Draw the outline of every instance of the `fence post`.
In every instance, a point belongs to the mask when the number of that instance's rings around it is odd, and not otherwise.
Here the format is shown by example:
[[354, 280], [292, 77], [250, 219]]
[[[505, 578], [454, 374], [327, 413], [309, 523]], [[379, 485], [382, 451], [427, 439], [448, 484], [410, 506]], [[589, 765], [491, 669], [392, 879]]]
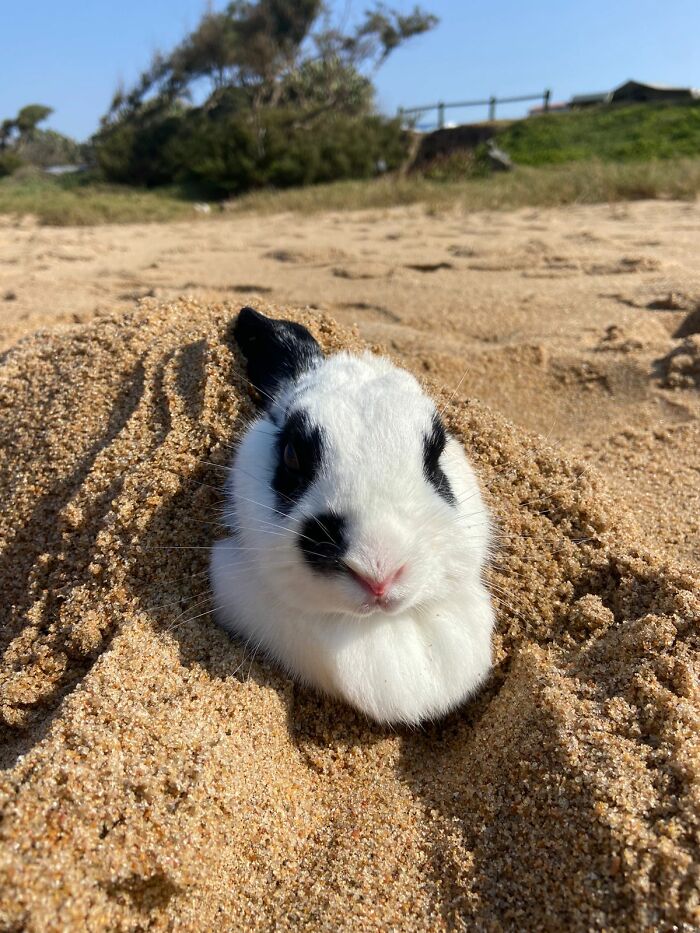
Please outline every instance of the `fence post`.
[[497, 100], [495, 96], [491, 96], [489, 100], [489, 121], [495, 121], [496, 107]]
[[444, 128], [444, 118], [445, 106], [444, 102], [438, 102], [437, 107], [437, 119], [438, 129]]
[[543, 109], [546, 114], [549, 110], [551, 93], [551, 89], [546, 89], [543, 96]]

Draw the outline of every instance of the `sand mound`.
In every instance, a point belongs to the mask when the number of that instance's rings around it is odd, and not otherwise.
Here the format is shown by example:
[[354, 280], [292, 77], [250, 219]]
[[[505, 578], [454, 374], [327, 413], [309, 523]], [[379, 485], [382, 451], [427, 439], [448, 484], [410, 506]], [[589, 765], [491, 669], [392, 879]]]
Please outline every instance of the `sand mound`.
[[[343, 707], [296, 688], [270, 666], [224, 636], [210, 621], [205, 570], [208, 546], [216, 534], [223, 464], [252, 409], [238, 360], [226, 340], [233, 307], [144, 305], [138, 312], [63, 332], [36, 334], [7, 353], [0, 369], [2, 661], [1, 676], [3, 780], [0, 784], [0, 924], [12, 930], [217, 928], [494, 929], [690, 929], [700, 923], [697, 648], [700, 599], [697, 580], [639, 548], [600, 482], [478, 405], [444, 401], [446, 421], [465, 442], [500, 522], [504, 547], [491, 575], [499, 606], [496, 671], [483, 695], [447, 720], [418, 732], [387, 732], [367, 724]], [[329, 351], [359, 342], [328, 319], [300, 313]]]

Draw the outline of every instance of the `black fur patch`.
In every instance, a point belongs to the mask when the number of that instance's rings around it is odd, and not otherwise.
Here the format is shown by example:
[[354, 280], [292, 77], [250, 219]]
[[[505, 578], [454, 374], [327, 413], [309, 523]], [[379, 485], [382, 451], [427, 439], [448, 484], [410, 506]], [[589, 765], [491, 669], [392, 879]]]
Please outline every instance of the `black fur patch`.
[[439, 416], [435, 413], [432, 420], [431, 432], [424, 436], [423, 458], [424, 462], [424, 474], [429, 483], [433, 486], [438, 494], [450, 505], [456, 505], [456, 500], [448, 479], [441, 467], [439, 462], [446, 445], [446, 433]]
[[[273, 480], [273, 487], [277, 493], [280, 511], [288, 511], [300, 499], [313, 481], [321, 464], [323, 452], [323, 438], [321, 429], [312, 423], [304, 411], [298, 410], [291, 414], [278, 435], [276, 451], [277, 455], [277, 463]], [[290, 469], [285, 463], [284, 452], [287, 444], [291, 444], [296, 454], [299, 469]]]
[[264, 397], [264, 404], [268, 405], [283, 382], [296, 379], [323, 358], [321, 348], [308, 330], [298, 323], [268, 318], [249, 307], [243, 307], [232, 327], [232, 336], [247, 360], [247, 371], [250, 381]]
[[347, 522], [343, 517], [332, 513], [324, 513], [305, 520], [297, 540], [304, 557], [309, 565], [316, 571], [322, 573], [332, 573], [345, 572], [346, 568], [341, 564], [341, 560], [347, 550], [348, 544], [346, 533]]

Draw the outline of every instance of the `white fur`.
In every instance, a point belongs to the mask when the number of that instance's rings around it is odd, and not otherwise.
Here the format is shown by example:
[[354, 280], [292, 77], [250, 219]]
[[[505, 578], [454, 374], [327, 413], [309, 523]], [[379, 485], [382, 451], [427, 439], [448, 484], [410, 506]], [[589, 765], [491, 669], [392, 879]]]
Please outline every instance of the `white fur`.
[[[233, 535], [214, 544], [210, 574], [221, 624], [252, 645], [262, 647], [300, 681], [341, 698], [377, 721], [412, 723], [442, 715], [476, 691], [491, 667], [491, 635], [494, 618], [490, 598], [481, 577], [489, 543], [490, 523], [474, 474], [458, 441], [449, 437], [440, 461], [458, 504], [444, 502], [423, 474], [423, 437], [429, 430], [435, 407], [412, 376], [379, 356], [341, 353], [322, 361], [293, 384], [286, 383], [268, 412], [251, 425], [240, 443], [227, 484], [226, 519]], [[297, 532], [306, 517], [331, 511], [350, 517], [350, 547], [345, 559], [360, 571], [381, 576], [406, 563], [406, 570], [392, 588], [390, 608], [369, 607], [366, 590], [350, 575], [321, 575], [307, 564], [297, 544]], [[276, 466], [276, 435], [288, 411], [302, 407], [322, 429], [327, 456], [317, 478], [289, 514], [282, 514], [271, 482]]]

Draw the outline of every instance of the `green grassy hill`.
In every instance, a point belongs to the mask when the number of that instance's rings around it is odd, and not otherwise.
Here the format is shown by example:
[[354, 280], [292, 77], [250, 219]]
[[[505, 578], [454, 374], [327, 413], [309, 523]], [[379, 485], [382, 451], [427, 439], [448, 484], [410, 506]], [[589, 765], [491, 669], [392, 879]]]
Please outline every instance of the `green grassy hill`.
[[598, 107], [587, 110], [548, 114], [512, 122], [497, 133], [496, 140], [499, 146], [506, 150], [517, 164], [533, 166], [571, 162], [594, 158], [606, 161], [629, 161], [673, 158], [700, 155], [700, 101], [683, 104], [639, 104], [627, 106]]

